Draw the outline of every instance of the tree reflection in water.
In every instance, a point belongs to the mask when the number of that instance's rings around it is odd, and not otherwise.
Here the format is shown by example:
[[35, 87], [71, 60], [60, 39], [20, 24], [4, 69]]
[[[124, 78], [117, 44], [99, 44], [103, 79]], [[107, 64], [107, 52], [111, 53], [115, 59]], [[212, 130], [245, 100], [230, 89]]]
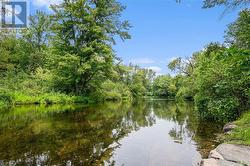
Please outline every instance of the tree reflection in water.
[[192, 140], [196, 142], [198, 151], [205, 156], [207, 150], [209, 150], [217, 143], [213, 141], [215, 137], [214, 133], [218, 133], [218, 127], [199, 122], [194, 113], [192, 103], [186, 103], [178, 104], [172, 101], [166, 101], [148, 100], [146, 101], [140, 101], [133, 103], [106, 103], [102, 105], [85, 107], [79, 105], [55, 106], [23, 106], [1, 111], [0, 118], [0, 161], [5, 165], [77, 165], [115, 165], [116, 161], [114, 157], [114, 152], [122, 146], [121, 140], [130, 137], [130, 132], [136, 132], [144, 128], [149, 128], [157, 124], [158, 119], [173, 123], [174, 127], [168, 132], [174, 142], [179, 143]]

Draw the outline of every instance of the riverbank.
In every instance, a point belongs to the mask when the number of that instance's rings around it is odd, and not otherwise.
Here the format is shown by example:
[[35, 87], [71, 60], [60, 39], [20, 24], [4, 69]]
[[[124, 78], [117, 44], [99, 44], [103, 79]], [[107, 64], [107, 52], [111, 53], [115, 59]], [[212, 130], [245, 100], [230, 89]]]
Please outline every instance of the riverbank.
[[210, 152], [208, 159], [204, 159], [202, 160], [200, 165], [203, 166], [249, 166], [250, 164], [250, 157], [249, 159], [250, 153], [250, 147], [248, 146], [232, 144], [228, 144], [225, 143], [221, 144], [215, 149]]
[[235, 128], [229, 133], [224, 137], [226, 137], [226, 141], [230, 143], [236, 144], [240, 144], [250, 146], [250, 111], [244, 113], [240, 119], [232, 123], [236, 125], [236, 128]]
[[215, 148], [215, 149], [210, 152], [208, 159], [204, 159], [202, 160], [200, 165], [203, 166], [217, 166], [230, 165], [235, 166], [250, 165], [250, 157], [249, 159], [250, 153], [250, 113], [249, 111], [242, 115], [240, 119], [232, 123], [226, 125], [223, 129], [225, 133], [223, 137], [225, 143], [221, 144]]
[[87, 96], [80, 96], [64, 94], [65, 93], [54, 92], [35, 94], [29, 94], [21, 92], [4, 92], [6, 93], [0, 91], [0, 108], [19, 105], [27, 105], [42, 104], [46, 105], [57, 104], [75, 104], [79, 103], [84, 104], [91, 104], [98, 103], [106, 101], [130, 101], [133, 99], [130, 97], [113, 94], [107, 94], [104, 96], [93, 95]]
[[62, 104], [81, 103], [85, 103], [83, 104], [90, 103], [94, 103], [94, 100], [89, 97], [83, 96], [66, 95], [66, 94], [55, 92], [46, 93], [30, 95], [22, 93], [14, 92], [12, 93], [1, 93], [0, 96], [0, 108], [2, 107], [18, 105], [23, 105], [42, 104]]

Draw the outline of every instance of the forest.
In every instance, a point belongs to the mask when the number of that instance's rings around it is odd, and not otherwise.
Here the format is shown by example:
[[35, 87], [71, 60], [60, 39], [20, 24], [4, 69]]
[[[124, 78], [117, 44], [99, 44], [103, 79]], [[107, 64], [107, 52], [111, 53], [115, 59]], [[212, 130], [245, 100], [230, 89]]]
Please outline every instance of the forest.
[[[106, 100], [130, 100], [143, 97], [155, 96], [179, 100], [193, 100], [201, 117], [223, 122], [233, 121], [249, 108], [249, 101], [250, 93], [249, 88], [250, 78], [249, 74], [250, 58], [250, 9], [244, 9], [240, 12], [237, 20], [229, 25], [225, 33], [225, 43], [209, 43], [203, 50], [193, 53], [193, 57], [177, 58], [165, 66], [175, 72], [175, 76], [167, 75], [156, 76], [153, 70], [141, 68], [137, 64], [124, 65], [122, 61], [116, 54], [112, 47], [118, 37], [124, 40], [130, 39], [129, 30], [131, 26], [128, 21], [120, 21], [120, 14], [126, 7], [114, 0], [87, 1], [82, 7], [83, 0], [77, 1], [64, 1], [63, 5], [52, 6], [53, 14], [47, 14], [42, 11], [38, 11], [30, 18], [30, 24], [29, 28], [17, 31], [2, 29], [0, 39], [0, 78], [0, 105], [37, 104], [68, 103], [89, 103], [102, 102]], [[214, 2], [204, 1], [204, 7], [208, 8], [223, 4]], [[240, 5], [227, 2], [226, 6]]]

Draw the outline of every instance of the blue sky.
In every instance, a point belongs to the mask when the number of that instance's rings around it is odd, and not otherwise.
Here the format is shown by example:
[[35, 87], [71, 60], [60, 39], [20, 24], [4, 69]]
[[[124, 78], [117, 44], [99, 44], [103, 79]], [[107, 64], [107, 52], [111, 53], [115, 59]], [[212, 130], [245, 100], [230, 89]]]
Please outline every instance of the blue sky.
[[[138, 64], [142, 67], [151, 68], [159, 74], [164, 74], [169, 72], [167, 65], [170, 60], [176, 57], [182, 57], [191, 56], [193, 52], [201, 50], [204, 46], [210, 42], [223, 42], [224, 31], [226, 30], [226, 26], [237, 18], [237, 14], [239, 10], [236, 10], [223, 15], [225, 9], [222, 7], [218, 7], [210, 9], [202, 9], [202, 0], [182, 0], [182, 3], [178, 4], [173, 0], [118, 0], [128, 8], [123, 12], [122, 19], [128, 20], [133, 27], [131, 28], [130, 33], [133, 39], [123, 42], [118, 39], [117, 44], [114, 48], [116, 50], [117, 56], [122, 58], [127, 65], [130, 62]], [[48, 10], [48, 6], [51, 2], [55, 2], [55, 0], [32, 0], [31, 5], [31, 13], [36, 9]]]

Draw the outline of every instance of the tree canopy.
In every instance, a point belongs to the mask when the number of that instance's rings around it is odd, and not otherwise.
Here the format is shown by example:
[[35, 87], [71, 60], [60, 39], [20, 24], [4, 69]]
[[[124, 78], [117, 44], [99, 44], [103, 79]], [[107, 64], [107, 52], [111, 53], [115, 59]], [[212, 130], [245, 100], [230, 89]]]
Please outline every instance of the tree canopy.
[[238, 6], [239, 6], [243, 7], [248, 5], [250, 4], [250, 0], [204, 0], [203, 3], [204, 3], [203, 8], [210, 8], [214, 7], [218, 5], [223, 5], [227, 7], [228, 8], [234, 8]]

